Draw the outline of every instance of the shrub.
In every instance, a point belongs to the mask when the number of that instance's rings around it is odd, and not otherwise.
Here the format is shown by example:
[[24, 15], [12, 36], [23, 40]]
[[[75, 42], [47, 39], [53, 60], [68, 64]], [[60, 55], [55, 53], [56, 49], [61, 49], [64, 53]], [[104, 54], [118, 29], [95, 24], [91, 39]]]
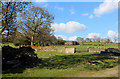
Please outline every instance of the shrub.
[[22, 67], [32, 67], [38, 64], [36, 63], [39, 61], [37, 56], [34, 52], [34, 51], [35, 50], [30, 47], [25, 47], [17, 48], [13, 48], [9, 46], [5, 46], [3, 47], [2, 48], [2, 60], [3, 64], [2, 62], [3, 68], [3, 70], [7, 70], [12, 68], [14, 66], [18, 64], [21, 64]]
[[76, 41], [72, 41], [73, 45], [78, 45], [80, 44]]
[[58, 45], [64, 45], [65, 41], [63, 40], [57, 40], [55, 44]]

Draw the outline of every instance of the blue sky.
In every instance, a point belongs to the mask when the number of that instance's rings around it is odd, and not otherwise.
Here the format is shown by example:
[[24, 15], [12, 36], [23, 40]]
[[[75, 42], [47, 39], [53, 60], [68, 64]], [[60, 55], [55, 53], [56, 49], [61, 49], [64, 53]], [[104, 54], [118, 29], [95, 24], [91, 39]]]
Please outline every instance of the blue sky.
[[50, 13], [54, 15], [55, 16], [54, 23], [53, 25], [52, 23], [52, 27], [55, 31], [54, 33], [56, 37], [61, 36], [63, 39], [68, 40], [74, 40], [77, 38], [75, 37], [80, 37], [87, 38], [85, 37], [92, 38], [94, 37], [92, 36], [96, 36], [101, 38], [105, 38], [109, 37], [109, 38], [113, 39], [113, 37], [117, 36], [118, 30], [118, 11], [117, 7], [116, 2], [113, 3], [109, 2], [105, 2], [106, 0], [103, 2], [46, 2], [42, 3], [38, 2], [33, 3], [34, 5], [35, 6], [46, 7]]

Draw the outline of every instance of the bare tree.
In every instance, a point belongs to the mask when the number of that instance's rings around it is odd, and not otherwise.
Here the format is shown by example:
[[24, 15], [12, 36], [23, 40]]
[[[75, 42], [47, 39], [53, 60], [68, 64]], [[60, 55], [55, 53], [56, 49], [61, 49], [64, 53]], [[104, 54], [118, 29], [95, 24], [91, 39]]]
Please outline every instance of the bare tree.
[[104, 42], [104, 39], [101, 39], [100, 42]]
[[110, 38], [106, 38], [105, 41], [106, 43], [110, 43], [111, 42]]
[[51, 28], [51, 23], [53, 23], [53, 19], [54, 19], [53, 15], [49, 14], [49, 13], [46, 8], [42, 8], [33, 6], [33, 7], [23, 13], [22, 14], [20, 20], [20, 26], [25, 32], [26, 33], [32, 34], [28, 37], [31, 37], [31, 45], [33, 45], [35, 40], [35, 38], [34, 40], [35, 36], [39, 37], [38, 41], [42, 43], [44, 43], [46, 41], [45, 38], [47, 35], [51, 35], [50, 34], [53, 30]]
[[86, 42], [91, 42], [91, 39], [90, 38], [86, 38]]
[[12, 31], [16, 31], [17, 25], [17, 15], [25, 9], [29, 3], [30, 2], [1, 2], [0, 0], [0, 2], [2, 5], [2, 16], [1, 14], [2, 18], [2, 27], [0, 27], [0, 33], [5, 32], [7, 32], [7, 35], [8, 39], [7, 37], [7, 42], [9, 39], [8, 38], [11, 38], [9, 36], [11, 31], [12, 34]]
[[58, 37], [57, 39], [59, 40], [63, 40], [63, 38], [59, 36]]
[[78, 42], [80, 42], [80, 37], [77, 37], [76, 40]]
[[114, 38], [114, 43], [116, 43], [118, 38], [116, 37], [118, 36], [114, 36], [113, 40]]
[[96, 37], [96, 42], [100, 42], [100, 37], [98, 37], [97, 39]]
[[83, 46], [84, 43], [84, 38], [81, 38], [81, 42]]

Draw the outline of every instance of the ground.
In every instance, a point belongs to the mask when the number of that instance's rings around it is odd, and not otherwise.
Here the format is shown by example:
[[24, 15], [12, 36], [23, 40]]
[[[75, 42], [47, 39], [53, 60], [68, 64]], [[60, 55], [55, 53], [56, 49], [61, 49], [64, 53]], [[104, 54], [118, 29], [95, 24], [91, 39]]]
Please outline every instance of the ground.
[[[42, 59], [42, 61], [39, 65], [39, 66], [31, 68], [21, 69], [23, 68], [17, 68], [8, 73], [3, 73], [2, 76], [5, 77], [117, 77], [118, 75], [118, 58], [116, 57], [100, 56], [98, 52], [95, 53], [91, 52], [87, 52], [87, 47], [99, 47], [97, 42], [96, 45], [94, 45], [90, 43], [84, 43], [84, 45], [70, 45], [72, 46], [66, 45], [62, 45], [62, 47], [75, 47], [77, 49], [77, 53], [73, 54], [69, 54], [56, 52], [51, 52], [35, 51], [35, 52], [40, 59]], [[106, 45], [106, 48], [110, 48], [109, 47], [113, 48], [117, 48], [118, 46], [119, 45], [114, 43], [110, 43]], [[88, 63], [88, 61], [92, 62], [96, 61], [97, 62], [96, 64]], [[10, 45], [14, 47], [16, 46], [12, 45]], [[101, 47], [105, 47], [103, 46], [99, 46]]]
[[116, 67], [108, 69], [97, 71], [93, 71], [95, 72], [91, 71], [92, 72], [81, 71], [80, 72], [76, 74], [72, 74], [72, 76], [70, 75], [65, 75], [65, 77], [118, 77], [118, 66], [116, 66]]

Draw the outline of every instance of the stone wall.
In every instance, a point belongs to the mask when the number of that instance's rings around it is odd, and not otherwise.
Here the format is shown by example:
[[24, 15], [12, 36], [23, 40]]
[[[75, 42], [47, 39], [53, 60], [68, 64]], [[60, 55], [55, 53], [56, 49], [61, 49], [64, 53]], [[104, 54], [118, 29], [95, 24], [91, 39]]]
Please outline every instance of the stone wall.
[[73, 45], [73, 42], [71, 41], [67, 41], [66, 40], [65, 45]]
[[101, 47], [88, 47], [88, 52], [96, 52], [105, 51], [105, 48]]
[[75, 53], [75, 48], [70, 48], [60, 47], [52, 46], [40, 47], [33, 46], [31, 47], [37, 51], [51, 51], [64, 53]]
[[65, 48], [65, 53], [75, 53], [75, 48]]

